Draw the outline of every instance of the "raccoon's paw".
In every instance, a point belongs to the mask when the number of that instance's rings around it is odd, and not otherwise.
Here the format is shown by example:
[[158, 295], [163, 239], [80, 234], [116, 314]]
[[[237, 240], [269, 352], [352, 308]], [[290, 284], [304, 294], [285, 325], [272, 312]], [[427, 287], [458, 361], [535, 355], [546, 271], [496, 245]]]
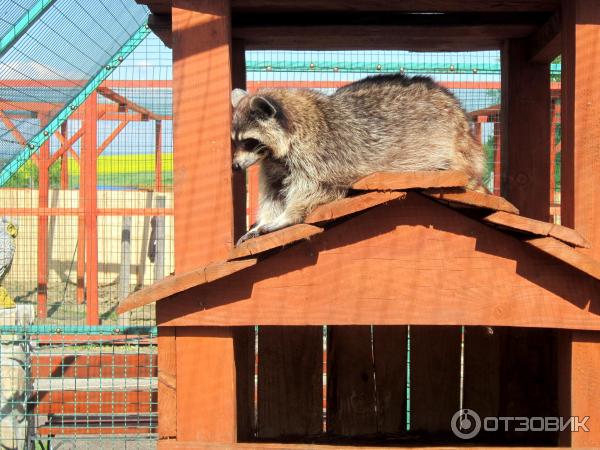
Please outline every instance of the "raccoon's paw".
[[236, 246], [238, 246], [244, 242], [250, 239], [257, 237], [261, 234], [260, 231], [259, 227], [254, 227], [247, 232], [242, 236], [240, 237], [236, 243]]

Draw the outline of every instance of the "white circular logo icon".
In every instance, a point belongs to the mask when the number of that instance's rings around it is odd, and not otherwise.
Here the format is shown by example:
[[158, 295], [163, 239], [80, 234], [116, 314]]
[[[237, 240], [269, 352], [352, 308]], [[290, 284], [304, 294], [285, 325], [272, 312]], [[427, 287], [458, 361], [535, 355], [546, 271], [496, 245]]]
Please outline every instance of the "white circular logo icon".
[[454, 435], [462, 439], [470, 439], [476, 436], [481, 429], [481, 420], [479, 415], [474, 411], [470, 409], [461, 409], [454, 414], [451, 420], [451, 427]]

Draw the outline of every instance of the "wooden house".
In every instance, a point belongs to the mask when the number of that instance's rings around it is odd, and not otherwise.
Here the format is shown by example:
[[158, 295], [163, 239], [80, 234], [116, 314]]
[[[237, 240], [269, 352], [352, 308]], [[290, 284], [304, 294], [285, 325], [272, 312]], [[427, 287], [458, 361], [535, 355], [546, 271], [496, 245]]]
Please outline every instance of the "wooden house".
[[[438, 445], [494, 445], [600, 447], [600, 86], [600, 7], [596, 0], [230, 0], [143, 0], [153, 11], [151, 26], [173, 49], [174, 79], [175, 275], [122, 301], [121, 312], [156, 300], [159, 335], [159, 449], [222, 448], [295, 448], [300, 444], [433, 446]], [[376, 174], [356, 184], [354, 197], [320, 207], [303, 223], [233, 247], [245, 227], [245, 182], [231, 171], [229, 98], [232, 87], [245, 87], [244, 49], [376, 49], [443, 50], [502, 49], [502, 198], [465, 191], [461, 173]], [[567, 429], [525, 432], [512, 428], [483, 431], [468, 441], [456, 437], [450, 424], [459, 407], [471, 409], [482, 417], [585, 417], [589, 431]], [[549, 62], [562, 53], [562, 227], [548, 223], [550, 198], [550, 87]], [[327, 325], [326, 353], [323, 340], [323, 325]]]

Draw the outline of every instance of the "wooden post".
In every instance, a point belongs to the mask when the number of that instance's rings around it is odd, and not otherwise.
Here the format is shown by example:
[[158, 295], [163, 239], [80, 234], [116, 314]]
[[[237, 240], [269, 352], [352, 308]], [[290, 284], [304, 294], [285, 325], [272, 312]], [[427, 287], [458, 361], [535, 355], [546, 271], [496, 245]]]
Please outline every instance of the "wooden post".
[[[165, 215], [154, 216], [155, 224], [155, 246], [154, 275], [154, 281], [158, 281], [164, 278], [165, 256]], [[156, 199], [156, 209], [165, 209], [165, 196], [159, 194]]]
[[[248, 182], [247, 173], [237, 171], [233, 173], [232, 182], [234, 239], [236, 240], [244, 234], [247, 228], [246, 212], [247, 206], [247, 188]], [[232, 88], [246, 89], [245, 46], [243, 40], [234, 40], [232, 43]]]
[[[561, 113], [562, 124], [561, 153], [561, 224], [574, 228], [590, 242], [591, 248], [583, 251], [600, 260], [600, 217], [597, 210], [600, 200], [600, 128], [597, 121], [600, 116], [600, 80], [597, 75], [597, 69], [600, 65], [600, 8], [595, 0], [564, 0], [562, 6], [562, 90]], [[561, 402], [562, 407], [570, 406], [569, 410], [563, 410], [560, 415], [589, 416], [589, 432], [572, 432], [570, 444], [574, 447], [600, 447], [600, 382], [598, 376], [600, 372], [600, 336], [598, 332], [576, 332], [572, 333], [571, 341], [570, 368], [571, 390]]]
[[156, 120], [155, 123], [155, 191], [160, 193], [163, 189], [162, 176], [162, 120]]
[[85, 233], [85, 248], [86, 300], [86, 324], [91, 325], [99, 325], [98, 294], [98, 253], [97, 230], [97, 93], [93, 92], [86, 101], [84, 108], [84, 117], [83, 121], [84, 133], [82, 147], [84, 154], [81, 159], [85, 160], [83, 168], [82, 181], [85, 186], [83, 198], [83, 210]]
[[496, 195], [501, 195], [502, 173], [502, 135], [500, 129], [500, 123], [498, 123], [498, 116], [494, 115], [492, 118], [493, 129], [494, 145], [494, 170], [493, 193]]
[[[76, 278], [76, 292], [77, 304], [82, 304], [85, 300], [85, 226], [83, 214], [80, 214], [77, 219], [77, 255]], [[82, 156], [85, 153], [82, 147], [80, 158], [81, 163], [80, 170], [79, 201], [80, 207], [81, 209], [83, 206], [84, 190], [81, 182], [83, 171], [82, 169], [84, 164]]]
[[[233, 245], [234, 233], [230, 133], [231, 109], [231, 55], [230, 4], [228, 0], [173, 0], [172, 7], [173, 61], [174, 127], [175, 269], [178, 273], [204, 266], [210, 262], [225, 259]], [[176, 416], [177, 441], [236, 443], [236, 399], [233, 330], [229, 328], [184, 327], [176, 330], [176, 363], [177, 385], [176, 401], [162, 408], [159, 420], [168, 420], [168, 416]], [[166, 313], [159, 302], [157, 306], [157, 320], [159, 324]], [[165, 397], [167, 392], [163, 388], [159, 393], [159, 404]], [[159, 354], [170, 350], [159, 342]]]
[[131, 216], [124, 216], [122, 222], [121, 245], [121, 256], [119, 278], [119, 290], [118, 295], [119, 301], [123, 299], [129, 295], [130, 288], [131, 268], [131, 230], [132, 220]]
[[[48, 215], [39, 215], [37, 228], [38, 238], [37, 269], [37, 314], [40, 319], [45, 319], [47, 316], [47, 293], [48, 271]], [[46, 140], [40, 147], [38, 161], [38, 209], [48, 208], [49, 204], [49, 170], [50, 148], [49, 140]], [[44, 126], [48, 118], [40, 116], [40, 127]]]
[[[68, 151], [65, 151], [61, 157], [60, 162], [60, 188], [63, 190], [67, 190], [69, 187], [68, 157]], [[67, 140], [68, 128], [68, 121], [65, 121], [61, 126], [61, 130], [60, 132], [63, 137]]]
[[[142, 237], [139, 256], [136, 278], [136, 290], [144, 286], [146, 263], [150, 230], [150, 224], [151, 218], [148, 216], [144, 216], [143, 221]], [[146, 193], [145, 208], [151, 208], [153, 201], [153, 193], [149, 191]]]
[[529, 49], [527, 40], [512, 39], [508, 40], [502, 53], [502, 108], [501, 112], [503, 165], [502, 170], [502, 195], [518, 208], [522, 215], [544, 221], [549, 221], [550, 123], [549, 117], [551, 96], [550, 85], [550, 68], [548, 64], [533, 63], [529, 61]]

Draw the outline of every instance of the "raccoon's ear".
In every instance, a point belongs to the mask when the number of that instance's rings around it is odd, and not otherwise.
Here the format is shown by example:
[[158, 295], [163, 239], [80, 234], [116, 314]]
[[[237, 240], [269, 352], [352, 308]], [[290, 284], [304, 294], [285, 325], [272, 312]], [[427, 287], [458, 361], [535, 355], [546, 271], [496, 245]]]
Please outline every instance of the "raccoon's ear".
[[250, 106], [252, 111], [257, 112], [261, 116], [268, 118], [274, 117], [276, 115], [277, 111], [275, 107], [267, 98], [260, 96], [256, 96], [251, 99]]
[[249, 94], [244, 90], [237, 88], [232, 90], [231, 97], [231, 101], [232, 105], [234, 108], [238, 105], [242, 98], [243, 98]]

